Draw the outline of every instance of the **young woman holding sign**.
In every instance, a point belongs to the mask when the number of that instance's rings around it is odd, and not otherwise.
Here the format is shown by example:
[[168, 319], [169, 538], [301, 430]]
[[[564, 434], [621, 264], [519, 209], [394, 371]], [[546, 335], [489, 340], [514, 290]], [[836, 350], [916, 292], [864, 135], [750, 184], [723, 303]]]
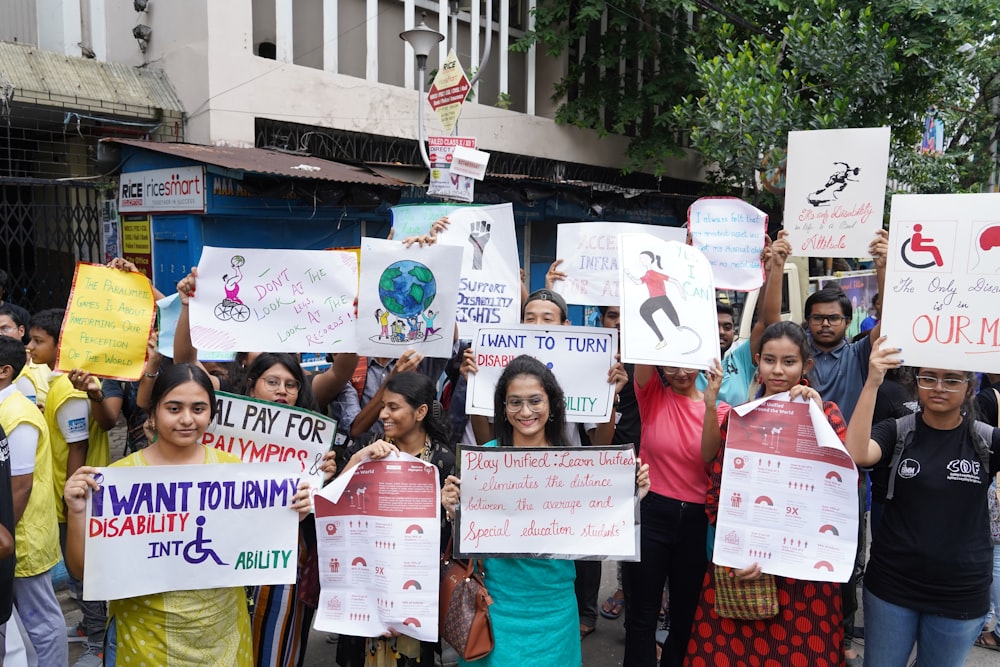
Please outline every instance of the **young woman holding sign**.
[[[758, 580], [763, 574], [758, 562], [739, 570], [709, 566], [693, 621], [685, 666], [776, 664], [798, 666], [838, 666], [843, 664], [843, 634], [840, 587], [837, 583], [808, 581], [774, 576], [778, 612], [772, 617], [748, 620], [720, 617], [714, 602], [719, 598], [717, 573], [739, 582]], [[762, 334], [760, 351], [756, 356], [761, 383], [761, 396], [770, 396], [786, 392], [793, 398], [802, 397], [822, 407], [829, 423], [842, 441], [845, 437], [847, 425], [836, 403], [822, 401], [818, 392], [807, 385], [804, 379], [813, 364], [807, 339], [801, 326], [791, 322], [781, 322], [770, 325]], [[702, 439], [702, 459], [711, 462], [711, 473], [705, 508], [711, 525], [715, 525], [718, 515], [725, 440], [729, 427], [729, 415], [721, 427], [705, 430]], [[721, 363], [717, 360], [715, 370], [709, 374], [704, 400], [709, 411], [716, 404], [722, 381]]]
[[[387, 380], [381, 400], [382, 407], [379, 415], [384, 427], [384, 438], [378, 438], [366, 446], [352, 445], [348, 450], [349, 460], [344, 470], [352, 468], [367, 459], [381, 459], [399, 452], [409, 454], [437, 467], [441, 483], [454, 473], [455, 457], [450, 447], [450, 424], [448, 414], [435, 399], [436, 393], [433, 382], [425, 375], [411, 371], [394, 374]], [[343, 667], [364, 667], [368, 658], [374, 659], [375, 664], [402, 667], [433, 666], [438, 644], [419, 641], [404, 635], [374, 638], [365, 638], [339, 635], [336, 661]], [[450, 528], [442, 516], [442, 549], [450, 535]]]
[[[243, 587], [203, 590], [177, 590], [109, 601], [109, 623], [105, 651], [105, 664], [200, 665], [219, 667], [249, 667], [253, 663], [249, 620]], [[188, 363], [163, 369], [152, 389], [150, 420], [155, 439], [150, 446], [118, 462], [113, 466], [181, 465], [241, 462], [236, 456], [200, 444], [215, 412], [215, 396], [209, 377], [199, 368]], [[78, 578], [83, 579], [87, 499], [90, 492], [100, 489], [94, 478], [97, 468], [83, 466], [66, 481], [64, 493], [67, 509], [68, 533], [66, 553], [67, 566]], [[306, 514], [312, 506], [308, 488], [304, 482], [293, 497], [292, 509]]]
[[[1000, 430], [976, 421], [973, 403], [973, 374], [958, 370], [918, 367], [916, 377], [919, 412], [914, 416], [871, 423], [877, 392], [888, 370], [902, 365], [899, 347], [883, 347], [884, 336], [875, 342], [869, 360], [869, 372], [848, 427], [846, 447], [859, 466], [889, 467], [889, 487], [883, 517], [873, 538], [863, 597], [866, 633], [865, 664], [880, 667], [904, 667], [915, 642], [917, 646], [917, 665], [961, 667], [982, 629], [988, 609], [993, 558], [987, 499], [990, 481], [1000, 470]], [[899, 424], [914, 418], [912, 433], [906, 438], [905, 450], [896, 458]]]
[[[476, 667], [506, 667], [512, 665], [557, 665], [570, 667], [581, 664], [580, 636], [577, 631], [578, 609], [574, 585], [576, 570], [573, 561], [556, 559], [484, 558], [485, 580], [494, 602], [490, 609], [496, 647], [488, 656], [473, 663], [458, 662]], [[483, 445], [489, 447], [564, 447], [565, 417], [564, 395], [550, 369], [533, 357], [522, 355], [511, 361], [497, 383], [494, 401], [495, 413], [494, 431], [497, 438]], [[442, 504], [452, 513], [460, 499], [460, 479], [451, 475], [442, 492]], [[636, 481], [641, 499], [649, 489], [649, 467], [637, 460]]]

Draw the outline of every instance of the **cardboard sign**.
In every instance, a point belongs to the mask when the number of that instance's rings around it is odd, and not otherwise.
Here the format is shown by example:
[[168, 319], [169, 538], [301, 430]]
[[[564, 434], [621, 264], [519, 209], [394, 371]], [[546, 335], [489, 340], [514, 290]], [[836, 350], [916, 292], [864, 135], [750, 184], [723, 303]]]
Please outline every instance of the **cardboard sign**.
[[666, 241], [644, 234], [627, 234], [619, 237], [619, 265], [622, 290], [621, 314], [622, 362], [689, 368], [709, 369], [714, 359], [721, 358], [718, 331], [715, 290], [711, 266], [703, 254], [695, 248], [673, 241]]
[[731, 197], [709, 197], [697, 200], [688, 210], [688, 224], [693, 246], [705, 255], [712, 267], [716, 289], [747, 291], [758, 289], [763, 283], [764, 270], [759, 259], [763, 249], [768, 217], [764, 212], [737, 198]]
[[[89, 498], [86, 520], [84, 600], [120, 599], [174, 590], [195, 590], [233, 586], [295, 583], [297, 564], [298, 514], [289, 508], [297, 486], [297, 467], [284, 464], [241, 465], [235, 464], [210, 464], [202, 465], [117, 467], [99, 468], [95, 478], [102, 487]], [[124, 566], [128, 562], [142, 567]]]
[[391, 207], [393, 235], [393, 240], [401, 241], [409, 237], [429, 234], [433, 222], [465, 206], [464, 204], [444, 203], [446, 204], [410, 204]]
[[472, 178], [476, 180], [483, 180], [485, 176], [490, 154], [486, 152], [477, 150], [473, 147], [455, 146], [451, 168], [451, 173]]
[[881, 333], [886, 336], [888, 345], [901, 347], [907, 365], [980, 372], [1000, 373], [1000, 314], [997, 307], [1000, 290], [1000, 194], [963, 194], [959, 195], [895, 195], [892, 201], [889, 247]]
[[147, 354], [147, 345], [155, 316], [155, 303], [150, 282], [143, 274], [123, 271], [100, 265], [78, 263], [76, 269], [59, 340], [56, 370], [65, 371], [80, 368], [102, 377], [123, 380], [137, 380], [141, 376]]
[[263, 350], [289, 352], [353, 352], [355, 347], [355, 301], [358, 283], [357, 257], [353, 252], [217, 248], [206, 246], [199, 261], [197, 291], [189, 303], [192, 342], [197, 349], [224, 351]]
[[618, 332], [614, 329], [567, 326], [559, 326], [548, 328], [530, 325], [516, 325], [503, 327], [487, 326], [478, 328], [472, 344], [479, 372], [469, 374], [466, 401], [466, 414], [493, 416], [495, 387], [506, 365], [519, 355], [527, 354], [540, 360], [551, 369], [565, 395], [566, 420], [570, 422], [595, 423], [607, 423], [614, 409], [614, 385], [607, 382], [607, 370], [616, 363], [615, 357], [618, 350]]
[[314, 627], [318, 630], [364, 637], [375, 637], [391, 630], [424, 641], [436, 641], [438, 636], [440, 561], [440, 487], [437, 467], [405, 454], [374, 461], [368, 460], [345, 472], [314, 496], [321, 591]]
[[458, 287], [463, 249], [452, 245], [412, 246], [408, 249], [398, 241], [369, 238], [362, 238], [361, 278], [358, 303], [357, 352], [363, 355], [398, 358], [404, 350], [413, 349], [429, 357], [448, 358], [452, 355]]
[[461, 498], [454, 525], [455, 550], [457, 557], [478, 557], [493, 556], [638, 561], [638, 539], [638, 502], [635, 493], [636, 461], [632, 445], [608, 447], [536, 448], [475, 447], [463, 445], [460, 451]]
[[816, 257], [859, 257], [868, 255], [868, 246], [882, 224], [889, 154], [890, 129], [886, 127], [849, 129], [794, 131], [788, 133], [787, 180], [785, 194], [784, 223], [795, 255]]
[[684, 228], [616, 222], [587, 222], [583, 223], [562, 223], [557, 226], [557, 258], [564, 259], [558, 268], [567, 274], [567, 279], [555, 282], [553, 289], [564, 297], [568, 304], [620, 306], [620, 292], [618, 258], [618, 236], [622, 234], [646, 233], [664, 240], [685, 241], [686, 232]]
[[[157, 348], [162, 355], [170, 358], [174, 358], [174, 344], [176, 328], [181, 312], [181, 305], [178, 292], [157, 301], [159, 317], [159, 332], [157, 340]], [[198, 360], [204, 362], [228, 362], [235, 360], [236, 352], [220, 352], [198, 349]]]
[[245, 463], [281, 462], [294, 464], [301, 478], [307, 479], [315, 489], [323, 486], [323, 472], [319, 470], [323, 455], [333, 446], [338, 421], [309, 410], [222, 392], [216, 392], [216, 415], [202, 439], [202, 444], [239, 456]]

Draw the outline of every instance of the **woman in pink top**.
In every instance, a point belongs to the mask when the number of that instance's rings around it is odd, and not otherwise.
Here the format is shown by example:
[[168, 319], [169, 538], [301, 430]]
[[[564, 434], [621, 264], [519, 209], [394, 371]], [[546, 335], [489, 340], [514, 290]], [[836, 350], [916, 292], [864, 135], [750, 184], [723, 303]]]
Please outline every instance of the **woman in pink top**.
[[722, 402], [707, 411], [704, 394], [695, 385], [698, 370], [669, 367], [662, 368], [663, 381], [656, 367], [636, 364], [634, 374], [635, 388], [642, 426], [641, 436], [643, 460], [650, 465], [651, 489], [641, 504], [641, 561], [623, 565], [626, 634], [624, 667], [657, 667], [655, 635], [664, 584], [669, 578], [669, 605], [671, 629], [663, 648], [662, 665], [672, 667], [682, 665], [707, 563], [706, 547], [707, 523], [704, 504], [709, 482], [709, 469], [701, 454], [703, 433], [721, 441], [720, 425], [730, 407]]

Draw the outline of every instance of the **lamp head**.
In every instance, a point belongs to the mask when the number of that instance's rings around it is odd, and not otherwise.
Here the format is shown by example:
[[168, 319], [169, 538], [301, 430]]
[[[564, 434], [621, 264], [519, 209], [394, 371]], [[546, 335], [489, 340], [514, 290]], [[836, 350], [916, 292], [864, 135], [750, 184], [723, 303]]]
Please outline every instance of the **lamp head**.
[[434, 30], [427, 26], [424, 19], [426, 15], [422, 15], [422, 20], [417, 26], [409, 30], [404, 31], [400, 33], [400, 38], [412, 47], [417, 58], [418, 66], [422, 67], [426, 65], [427, 58], [434, 47], [445, 38], [444, 35]]

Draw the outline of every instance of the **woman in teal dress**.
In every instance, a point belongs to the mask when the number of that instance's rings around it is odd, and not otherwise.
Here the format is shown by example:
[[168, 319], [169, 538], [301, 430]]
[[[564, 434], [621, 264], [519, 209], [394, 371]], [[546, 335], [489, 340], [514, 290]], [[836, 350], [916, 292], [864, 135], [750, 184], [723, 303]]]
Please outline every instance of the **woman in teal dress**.
[[[576, 574], [573, 560], [518, 558], [484, 558], [485, 581], [494, 602], [490, 609], [495, 641], [495, 648], [487, 657], [470, 663], [460, 660], [458, 664], [479, 667], [549, 667], [555, 665], [570, 667], [581, 664], [578, 608], [574, 588]], [[564, 395], [550, 370], [536, 359], [525, 355], [512, 360], [498, 380], [495, 396], [495, 439], [484, 446], [515, 447], [565, 447], [565, 412]], [[454, 508], [458, 504], [460, 479], [450, 475], [442, 492], [443, 505]], [[637, 483], [641, 495], [649, 488], [648, 467], [638, 462]]]

